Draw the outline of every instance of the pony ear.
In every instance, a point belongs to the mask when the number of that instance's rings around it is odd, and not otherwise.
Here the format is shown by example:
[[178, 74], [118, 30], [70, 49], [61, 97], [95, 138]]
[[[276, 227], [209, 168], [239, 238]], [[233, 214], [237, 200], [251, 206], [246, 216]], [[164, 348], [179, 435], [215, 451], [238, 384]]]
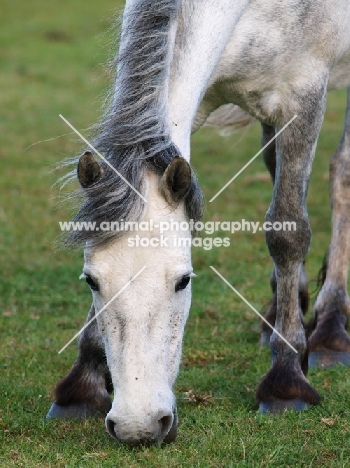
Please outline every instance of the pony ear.
[[183, 157], [175, 156], [165, 171], [160, 182], [160, 191], [168, 203], [172, 205], [177, 204], [187, 195], [191, 187], [191, 169], [189, 164]]
[[95, 159], [90, 151], [86, 151], [80, 158], [78, 164], [77, 171], [78, 179], [80, 183], [83, 188], [87, 188], [96, 182], [101, 177], [102, 173], [102, 168], [100, 165]]

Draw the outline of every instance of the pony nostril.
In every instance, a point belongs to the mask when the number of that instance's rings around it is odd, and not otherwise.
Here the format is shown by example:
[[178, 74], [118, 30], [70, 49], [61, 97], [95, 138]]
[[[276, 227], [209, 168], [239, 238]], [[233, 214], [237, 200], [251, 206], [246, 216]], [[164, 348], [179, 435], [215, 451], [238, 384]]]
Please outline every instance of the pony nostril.
[[160, 428], [160, 439], [163, 440], [170, 430], [172, 426], [173, 422], [173, 416], [172, 414], [161, 417], [158, 421]]
[[107, 418], [106, 424], [108, 432], [112, 437], [118, 440], [118, 438], [115, 431], [115, 424], [113, 420]]

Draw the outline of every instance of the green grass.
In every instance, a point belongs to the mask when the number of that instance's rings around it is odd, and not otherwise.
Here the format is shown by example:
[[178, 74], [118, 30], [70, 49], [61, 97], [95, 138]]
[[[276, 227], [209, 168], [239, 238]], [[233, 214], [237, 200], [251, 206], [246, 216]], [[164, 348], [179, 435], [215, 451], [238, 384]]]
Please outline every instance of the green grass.
[[[176, 386], [180, 423], [178, 440], [170, 446], [133, 450], [118, 445], [106, 434], [103, 421], [65, 422], [44, 420], [51, 401], [54, 384], [68, 371], [76, 356], [76, 348], [73, 344], [61, 356], [56, 353], [74, 334], [84, 321], [91, 299], [87, 286], [78, 280], [82, 265], [82, 254], [54, 250], [53, 244], [59, 233], [58, 220], [70, 220], [71, 208], [57, 205], [57, 193], [51, 187], [58, 175], [50, 173], [52, 165], [80, 150], [82, 145], [57, 116], [61, 113], [80, 129], [86, 129], [99, 118], [103, 92], [109, 82], [105, 64], [109, 53], [110, 33], [105, 33], [120, 1], [84, 2], [75, 0], [68, 3], [13, 0], [1, 4], [0, 29], [1, 54], [0, 59], [0, 180], [1, 194], [0, 217], [1, 298], [0, 319], [0, 465], [6, 467], [282, 467], [346, 467], [350, 456], [349, 417], [349, 370], [341, 367], [325, 371], [313, 370], [308, 376], [323, 397], [322, 404], [303, 413], [290, 413], [270, 418], [259, 415], [254, 393], [259, 381], [269, 367], [269, 350], [258, 348], [259, 324], [257, 317], [208, 268], [212, 264], [260, 311], [270, 299], [268, 280], [272, 265], [262, 234], [237, 233], [231, 236], [231, 245], [228, 249], [194, 250], [194, 265], [198, 278], [194, 280], [193, 303], [185, 337], [183, 363]], [[345, 105], [345, 91], [330, 94], [324, 127], [320, 139], [312, 177], [308, 204], [313, 233], [312, 247], [307, 266], [311, 291], [330, 237], [330, 214], [327, 178], [329, 160], [340, 139]], [[259, 150], [260, 127], [256, 125], [224, 139], [211, 129], [202, 130], [192, 138], [192, 160], [207, 200]], [[206, 220], [263, 220], [270, 201], [271, 187], [262, 161], [259, 157], [214, 203], [207, 205]], [[200, 397], [196, 403], [185, 398], [189, 389]]]

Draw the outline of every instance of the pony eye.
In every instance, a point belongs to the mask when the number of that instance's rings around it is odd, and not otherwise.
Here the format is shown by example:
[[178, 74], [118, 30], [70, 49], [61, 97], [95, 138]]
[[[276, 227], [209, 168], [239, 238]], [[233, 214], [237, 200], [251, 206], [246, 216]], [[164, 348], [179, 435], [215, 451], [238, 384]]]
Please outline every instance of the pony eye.
[[93, 291], [97, 291], [99, 290], [99, 286], [98, 285], [89, 275], [85, 275], [85, 278], [86, 282]]
[[184, 290], [187, 286], [190, 280], [190, 275], [184, 275], [176, 285], [175, 288], [175, 292], [177, 292], [181, 290]]

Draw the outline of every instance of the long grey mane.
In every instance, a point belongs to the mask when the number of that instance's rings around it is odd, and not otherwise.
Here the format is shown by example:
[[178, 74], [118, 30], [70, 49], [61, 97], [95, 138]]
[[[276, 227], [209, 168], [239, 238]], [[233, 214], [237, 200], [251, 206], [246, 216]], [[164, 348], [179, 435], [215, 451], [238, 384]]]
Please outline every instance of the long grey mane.
[[[94, 145], [105, 157], [139, 192], [144, 193], [143, 181], [146, 169], [161, 175], [172, 160], [179, 152], [171, 140], [166, 117], [166, 103], [162, 98], [167, 82], [171, 57], [170, 52], [169, 36], [171, 23], [176, 20], [181, 0], [141, 0], [124, 11], [119, 53], [113, 63], [116, 70], [115, 88], [111, 93], [111, 104], [97, 128]], [[99, 181], [83, 191], [83, 201], [73, 221], [95, 222], [97, 226], [104, 221], [110, 222], [123, 220], [138, 221], [144, 209], [144, 202], [115, 172], [102, 162], [103, 174]], [[64, 243], [77, 245], [89, 240], [100, 245], [121, 234], [117, 232], [83, 230], [71, 232]], [[196, 220], [201, 218], [203, 207], [203, 198], [193, 173], [191, 189], [185, 200], [186, 211], [189, 218]], [[76, 178], [76, 171], [73, 171], [68, 178]]]

